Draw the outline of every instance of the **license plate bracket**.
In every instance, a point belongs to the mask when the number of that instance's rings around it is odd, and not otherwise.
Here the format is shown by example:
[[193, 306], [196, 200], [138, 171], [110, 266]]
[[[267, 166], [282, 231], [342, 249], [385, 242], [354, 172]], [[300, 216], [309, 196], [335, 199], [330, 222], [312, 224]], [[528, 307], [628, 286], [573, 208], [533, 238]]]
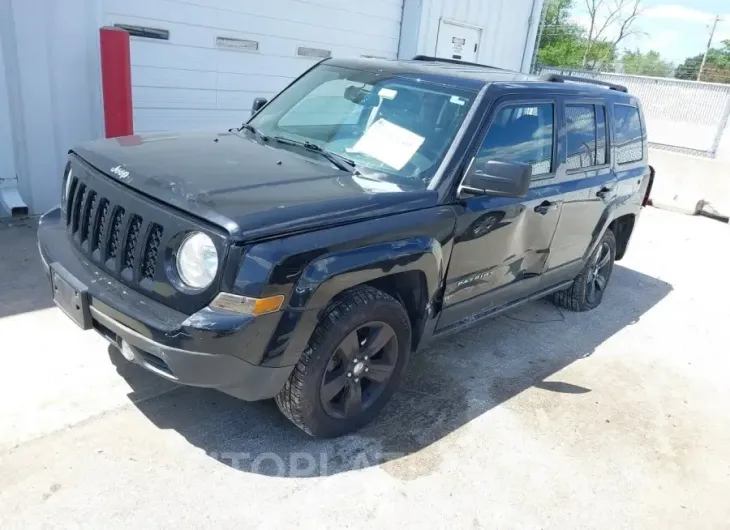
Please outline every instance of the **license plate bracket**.
[[87, 287], [69, 273], [59, 263], [54, 263], [50, 265], [50, 272], [54, 303], [72, 320], [83, 329], [91, 329], [92, 325], [92, 321], [89, 306], [89, 297]]

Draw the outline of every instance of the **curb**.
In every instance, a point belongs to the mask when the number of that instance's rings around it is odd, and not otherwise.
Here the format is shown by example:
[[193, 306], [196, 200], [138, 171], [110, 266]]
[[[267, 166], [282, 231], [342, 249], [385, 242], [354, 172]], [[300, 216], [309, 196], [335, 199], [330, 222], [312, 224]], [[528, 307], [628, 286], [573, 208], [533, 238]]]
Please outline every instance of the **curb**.
[[653, 199], [648, 199], [647, 204], [653, 207], [664, 210], [687, 215], [696, 216], [701, 216], [713, 219], [725, 223], [730, 223], [730, 217], [716, 210], [708, 201], [700, 200], [692, 207], [675, 203], [660, 201]]
[[700, 215], [706, 217], [725, 223], [730, 223], [730, 217], [721, 213], [708, 202], [703, 200], [704, 201], [700, 201], [702, 204], [698, 213]]
[[694, 206], [682, 205], [676, 202], [669, 202], [661, 200], [651, 199], [651, 198], [646, 202], [650, 205], [656, 208], [686, 215], [698, 215], [705, 203], [703, 200], [699, 200]]

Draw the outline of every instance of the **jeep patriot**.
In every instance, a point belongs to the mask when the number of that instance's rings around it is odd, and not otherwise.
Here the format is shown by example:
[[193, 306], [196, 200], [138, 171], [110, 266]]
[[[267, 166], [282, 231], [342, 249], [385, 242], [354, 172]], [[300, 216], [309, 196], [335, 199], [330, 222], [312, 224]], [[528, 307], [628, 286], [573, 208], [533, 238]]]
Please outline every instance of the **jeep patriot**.
[[39, 249], [51, 281], [55, 304], [83, 329], [94, 329], [116, 346], [127, 360], [173, 382], [219, 390], [247, 401], [274, 398], [285, 416], [309, 435], [327, 437], [349, 433], [373, 419], [393, 394], [412, 354], [430, 341], [546, 295], [558, 306], [581, 312], [598, 307], [607, 290], [615, 260], [623, 258], [654, 174], [647, 162], [647, 140], [640, 102], [620, 86], [558, 75], [540, 77], [467, 63], [418, 56], [414, 61], [326, 59], [311, 68], [270, 101], [255, 99], [252, 117], [240, 127], [222, 133], [149, 134], [94, 141], [72, 149], [63, 176], [61, 205], [42, 216], [38, 231]]

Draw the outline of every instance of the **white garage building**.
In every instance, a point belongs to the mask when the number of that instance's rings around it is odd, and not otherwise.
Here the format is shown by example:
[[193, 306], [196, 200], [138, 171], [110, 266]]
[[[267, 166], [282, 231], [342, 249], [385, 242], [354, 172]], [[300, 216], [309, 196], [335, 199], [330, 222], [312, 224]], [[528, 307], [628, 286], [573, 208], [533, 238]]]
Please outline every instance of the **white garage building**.
[[248, 114], [255, 96], [271, 97], [322, 56], [372, 56], [386, 58], [412, 58], [415, 54], [435, 55], [526, 71], [530, 66], [543, 0], [0, 0], [0, 195], [6, 210], [21, 212], [25, 203], [31, 213], [40, 213], [58, 202], [61, 174], [67, 150], [77, 143], [103, 136], [103, 124], [98, 31], [104, 25], [123, 25], [144, 35], [131, 37], [132, 88], [135, 132], [181, 129], [223, 129], [239, 124]]

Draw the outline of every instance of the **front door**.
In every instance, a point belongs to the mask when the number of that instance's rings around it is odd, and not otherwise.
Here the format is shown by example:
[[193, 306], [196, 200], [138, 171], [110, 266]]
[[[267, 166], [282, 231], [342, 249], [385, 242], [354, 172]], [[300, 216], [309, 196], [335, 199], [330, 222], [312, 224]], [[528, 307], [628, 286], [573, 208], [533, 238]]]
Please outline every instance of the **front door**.
[[456, 23], [448, 21], [442, 19], [440, 22], [436, 48], [436, 56], [442, 58], [459, 60], [469, 62], [477, 62], [479, 42], [481, 38], [482, 29], [475, 27]]
[[444, 330], [465, 321], [484, 316], [503, 306], [538, 290], [542, 273], [549, 257], [551, 244], [560, 215], [562, 200], [559, 189], [554, 183], [554, 168], [557, 113], [555, 100], [517, 101], [513, 98], [501, 100], [492, 112], [487, 131], [476, 156], [480, 159], [530, 163], [533, 169], [533, 182], [526, 198], [508, 198], [489, 196], [462, 197], [450, 263], [447, 275], [442, 311], [436, 330]]
[[561, 111], [564, 115], [565, 133], [559, 140], [563, 146], [556, 178], [564, 192], [563, 208], [553, 243], [545, 277], [546, 281], [555, 283], [575, 277], [581, 269], [583, 261], [592, 250], [593, 244], [601, 233], [609, 214], [609, 206], [616, 196], [617, 180], [610, 163], [606, 108], [603, 101], [567, 101], [562, 102]]

